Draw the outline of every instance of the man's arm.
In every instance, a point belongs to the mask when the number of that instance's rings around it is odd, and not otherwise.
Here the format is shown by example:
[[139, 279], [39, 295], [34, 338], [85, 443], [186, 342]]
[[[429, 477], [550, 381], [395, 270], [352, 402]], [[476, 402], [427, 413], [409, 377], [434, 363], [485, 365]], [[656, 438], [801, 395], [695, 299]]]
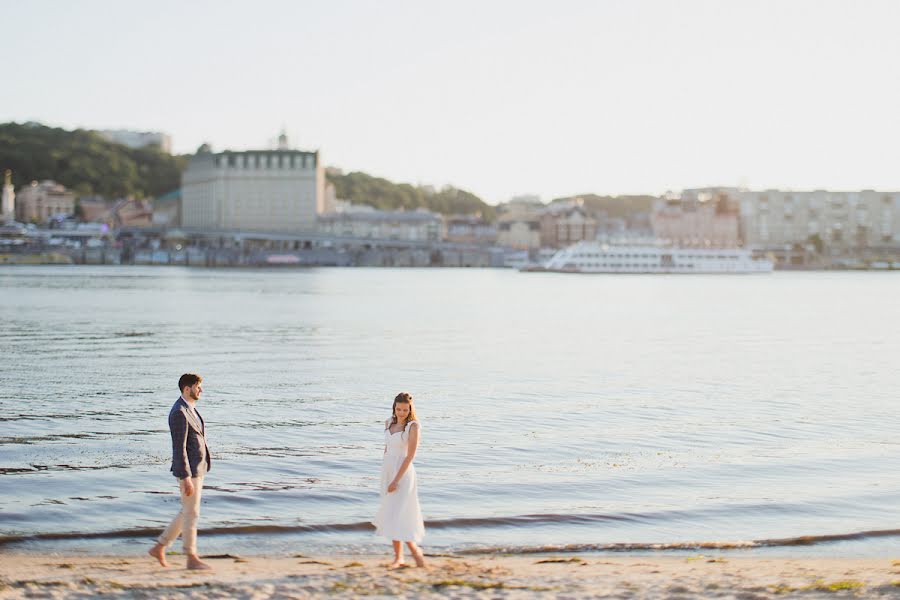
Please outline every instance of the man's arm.
[[182, 410], [177, 410], [170, 414], [169, 421], [170, 432], [172, 437], [173, 457], [173, 474], [180, 479], [191, 477], [190, 467], [186, 448], [187, 444], [188, 426], [187, 420]]

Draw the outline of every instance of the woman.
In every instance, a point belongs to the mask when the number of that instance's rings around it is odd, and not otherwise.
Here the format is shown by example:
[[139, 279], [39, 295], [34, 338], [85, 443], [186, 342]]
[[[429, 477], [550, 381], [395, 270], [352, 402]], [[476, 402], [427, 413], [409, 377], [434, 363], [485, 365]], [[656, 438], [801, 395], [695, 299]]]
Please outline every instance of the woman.
[[395, 557], [389, 568], [394, 569], [405, 565], [403, 557], [403, 541], [407, 545], [418, 567], [426, 567], [421, 550], [417, 545], [424, 535], [424, 526], [418, 499], [415, 468], [412, 463], [419, 443], [419, 426], [417, 422], [411, 394], [401, 393], [394, 398], [391, 417], [385, 423], [385, 447], [381, 478], [381, 504], [373, 522], [376, 527], [376, 533], [392, 540]]

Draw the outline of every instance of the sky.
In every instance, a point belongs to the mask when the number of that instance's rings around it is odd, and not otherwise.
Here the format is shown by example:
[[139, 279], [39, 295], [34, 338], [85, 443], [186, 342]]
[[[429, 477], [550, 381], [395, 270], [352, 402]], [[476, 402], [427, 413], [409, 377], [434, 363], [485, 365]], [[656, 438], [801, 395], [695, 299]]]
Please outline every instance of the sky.
[[545, 199], [581, 194], [656, 194], [692, 187], [722, 185], [764, 189], [900, 190], [900, 2], [889, 0], [554, 0], [466, 0], [190, 1], [0, 0], [0, 51], [6, 67], [0, 121], [35, 121], [66, 128], [159, 130], [171, 135], [175, 153], [191, 153], [206, 141], [217, 151], [269, 148], [283, 127], [296, 148], [320, 151], [324, 164], [404, 182], [464, 188], [493, 204], [527, 193]]

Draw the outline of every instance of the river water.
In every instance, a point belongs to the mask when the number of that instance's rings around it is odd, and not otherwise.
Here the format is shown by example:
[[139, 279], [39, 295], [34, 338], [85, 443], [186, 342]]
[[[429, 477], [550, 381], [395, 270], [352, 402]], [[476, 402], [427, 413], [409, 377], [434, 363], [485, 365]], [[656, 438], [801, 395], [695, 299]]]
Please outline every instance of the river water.
[[413, 393], [423, 435], [416, 462], [429, 551], [537, 551], [568, 545], [575, 551], [754, 548], [753, 552], [881, 554], [900, 551], [900, 446], [896, 405], [900, 379], [900, 274], [835, 272], [732, 276], [575, 275], [463, 269], [346, 269], [245, 270], [162, 267], [44, 267], [0, 268], [0, 540], [5, 548], [124, 552], [147, 545], [178, 509], [167, 421], [181, 372], [201, 373], [205, 391], [198, 407], [207, 424], [214, 467], [207, 478], [201, 520], [201, 551], [278, 551], [363, 552], [386, 548], [367, 525], [377, 507], [384, 420], [398, 391]]

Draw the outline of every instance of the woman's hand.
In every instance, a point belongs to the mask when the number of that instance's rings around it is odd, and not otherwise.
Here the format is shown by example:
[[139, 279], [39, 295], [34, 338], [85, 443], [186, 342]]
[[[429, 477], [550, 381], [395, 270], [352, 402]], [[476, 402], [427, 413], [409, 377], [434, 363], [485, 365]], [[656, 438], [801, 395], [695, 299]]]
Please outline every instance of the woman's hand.
[[396, 481], [392, 481], [388, 486], [387, 489], [387, 493], [391, 493], [396, 491], [398, 487], [398, 483]]

